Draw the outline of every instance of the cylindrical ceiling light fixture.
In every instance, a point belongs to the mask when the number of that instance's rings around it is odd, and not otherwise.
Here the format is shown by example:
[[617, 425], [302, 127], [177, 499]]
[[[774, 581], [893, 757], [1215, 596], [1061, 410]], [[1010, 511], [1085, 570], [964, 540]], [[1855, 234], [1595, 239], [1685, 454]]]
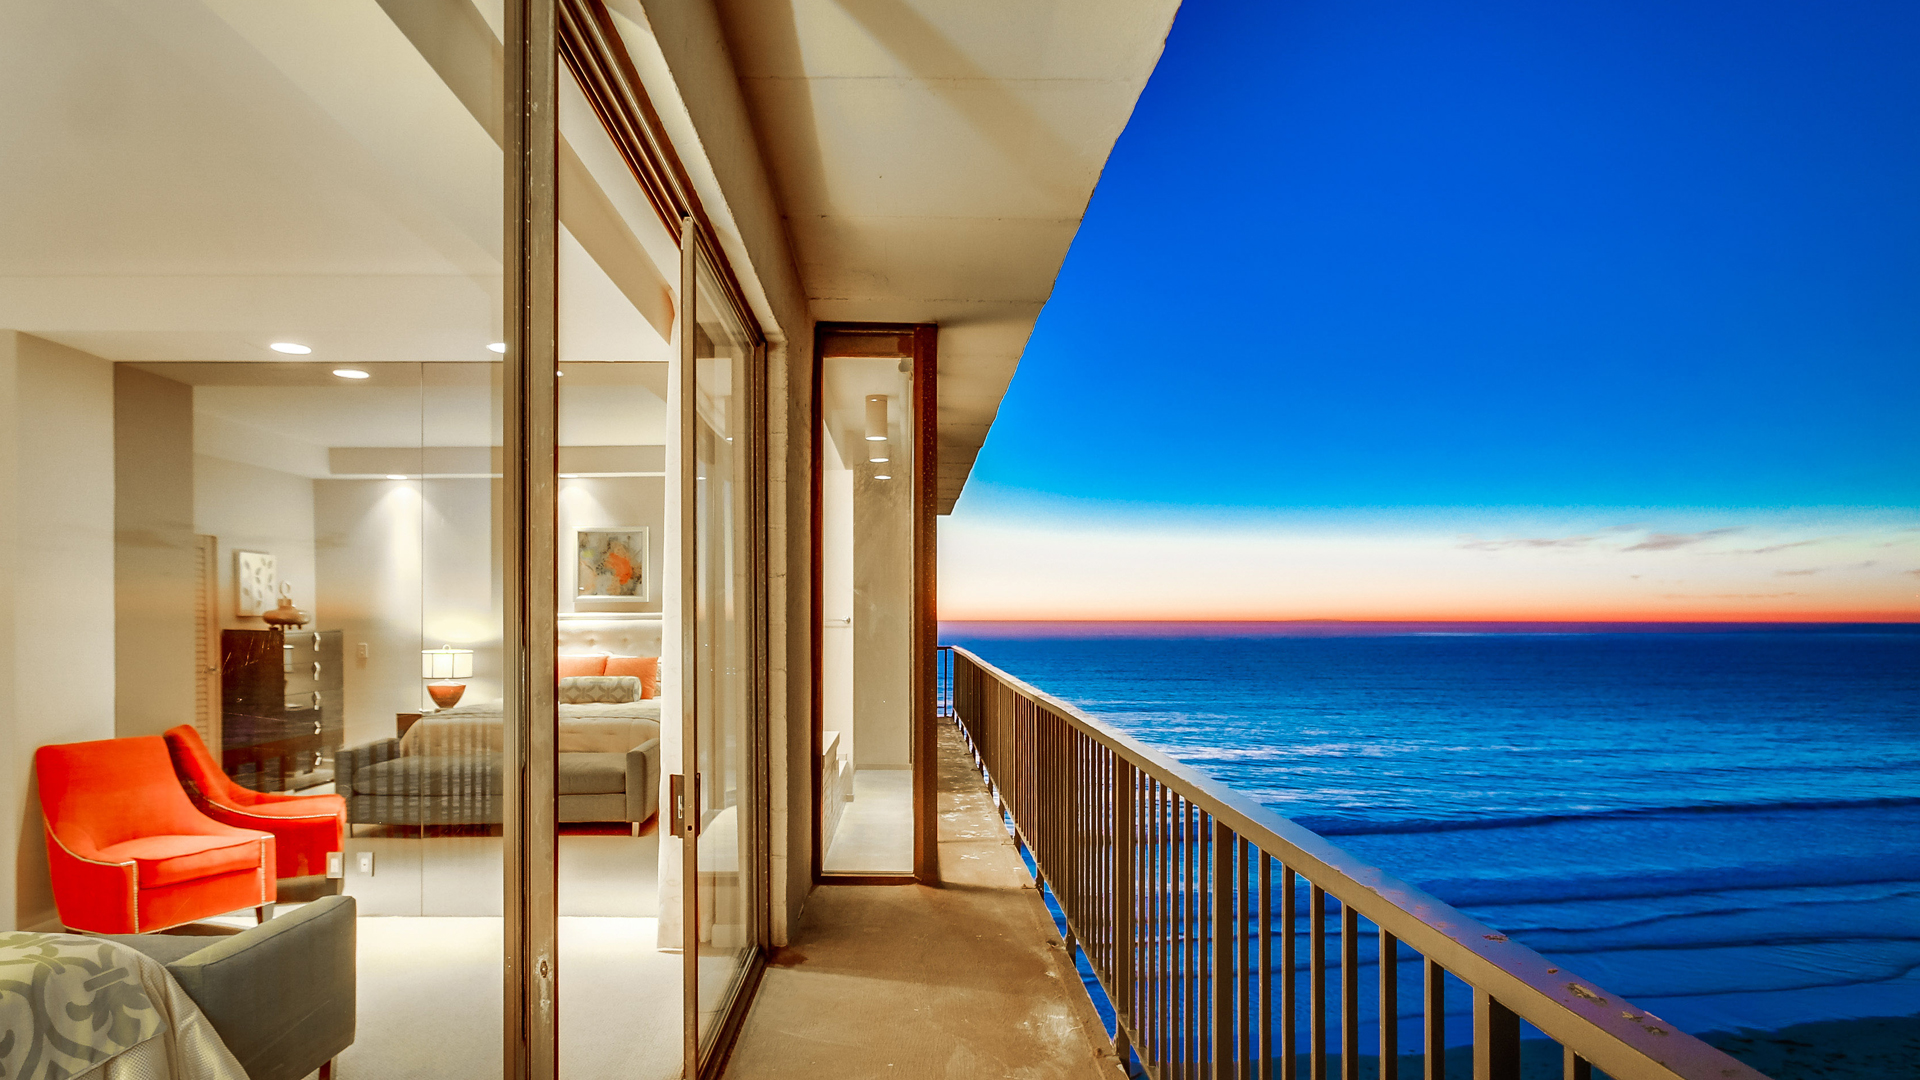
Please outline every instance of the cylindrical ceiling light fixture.
[[873, 463], [884, 463], [890, 461], [889, 448], [889, 443], [884, 441], [869, 442], [868, 449], [868, 462]]
[[866, 440], [870, 442], [882, 442], [888, 438], [888, 412], [886, 395], [867, 395], [866, 400]]

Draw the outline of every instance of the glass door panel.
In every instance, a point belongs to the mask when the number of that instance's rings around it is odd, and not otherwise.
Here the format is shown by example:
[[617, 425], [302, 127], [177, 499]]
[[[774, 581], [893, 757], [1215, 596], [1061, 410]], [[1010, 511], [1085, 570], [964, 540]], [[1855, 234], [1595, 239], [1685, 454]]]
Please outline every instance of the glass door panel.
[[568, 1080], [667, 1080], [680, 1074], [685, 1029], [678, 912], [679, 852], [659, 825], [660, 790], [677, 763], [679, 686], [661, 662], [672, 642], [664, 615], [679, 603], [668, 492], [667, 447], [680, 429], [668, 406], [674, 361], [679, 255], [677, 241], [665, 228], [575, 78], [560, 78], [556, 538], [558, 702], [556, 724], [560, 1075]]
[[704, 1053], [711, 1046], [758, 945], [758, 764], [754, 637], [758, 628], [751, 462], [758, 451], [751, 382], [758, 352], [703, 258], [696, 261], [697, 300], [691, 327], [691, 402], [682, 411], [693, 429], [682, 445], [691, 449], [693, 709], [688, 767], [694, 777], [688, 809], [695, 834], [692, 887], [687, 891], [691, 977], [696, 988], [698, 1041]]

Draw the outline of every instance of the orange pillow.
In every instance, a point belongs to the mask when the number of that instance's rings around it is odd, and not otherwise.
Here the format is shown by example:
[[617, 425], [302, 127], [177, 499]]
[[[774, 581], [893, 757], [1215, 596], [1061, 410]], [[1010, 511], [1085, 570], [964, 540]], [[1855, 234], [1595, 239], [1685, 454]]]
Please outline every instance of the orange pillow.
[[659, 694], [659, 670], [657, 657], [641, 657], [609, 656], [606, 661], [604, 674], [611, 676], [637, 676], [641, 681], [641, 699], [656, 698]]
[[603, 654], [583, 656], [569, 656], [563, 655], [558, 657], [558, 676], [562, 678], [588, 676], [597, 676], [606, 674], [605, 669], [608, 657]]

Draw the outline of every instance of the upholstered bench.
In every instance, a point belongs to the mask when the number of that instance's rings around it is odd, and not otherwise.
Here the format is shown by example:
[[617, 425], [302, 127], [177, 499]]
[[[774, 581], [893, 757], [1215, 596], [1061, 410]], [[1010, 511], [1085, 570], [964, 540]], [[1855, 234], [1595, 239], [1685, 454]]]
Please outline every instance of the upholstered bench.
[[98, 935], [139, 951], [162, 963], [200, 1009], [251, 1080], [298, 1080], [329, 1064], [354, 1041], [356, 1024], [356, 908], [351, 896], [328, 896], [233, 935], [207, 936], [161, 934]]
[[[398, 739], [389, 739], [341, 751], [336, 766], [340, 793], [347, 797], [347, 821], [356, 824], [485, 824], [502, 822], [502, 755], [485, 749], [454, 755], [401, 755]], [[563, 822], [627, 822], [637, 825], [655, 815], [660, 771], [660, 740], [652, 739], [623, 753], [570, 752], [558, 754], [558, 817]]]

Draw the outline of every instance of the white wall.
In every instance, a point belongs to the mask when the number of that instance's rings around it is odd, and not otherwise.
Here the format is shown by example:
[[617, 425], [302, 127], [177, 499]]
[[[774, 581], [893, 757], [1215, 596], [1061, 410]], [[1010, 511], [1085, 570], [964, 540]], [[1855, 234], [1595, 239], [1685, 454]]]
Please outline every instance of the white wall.
[[123, 736], [154, 735], [196, 719], [195, 543], [193, 390], [189, 386], [121, 363], [114, 368], [114, 422], [116, 559], [115, 684], [127, 690], [116, 697], [116, 735]]
[[32, 753], [39, 745], [114, 737], [114, 402], [112, 365], [103, 359], [24, 334], [0, 330], [0, 731], [6, 734], [6, 755], [0, 769], [0, 924], [11, 929], [51, 928], [56, 922], [32, 767]]
[[343, 631], [345, 658], [345, 745], [354, 746], [395, 734], [395, 713], [432, 710], [421, 675], [420, 651], [445, 645], [474, 649], [474, 669], [462, 702], [497, 700], [501, 695], [501, 595], [494, 511], [497, 482], [485, 479], [429, 479], [425, 480], [320, 480], [313, 483], [319, 606], [327, 614], [317, 628]]
[[902, 768], [911, 762], [912, 551], [911, 486], [906, 469], [897, 463], [898, 479], [882, 481], [860, 476], [853, 481], [853, 587], [854, 597], [852, 682], [855, 768]]
[[841, 466], [831, 440], [827, 440], [822, 476], [821, 521], [822, 626], [821, 671], [822, 729], [842, 733], [842, 751], [850, 755], [854, 752], [853, 695], [855, 598], [854, 593], [854, 473]]
[[198, 453], [194, 459], [194, 530], [217, 537], [218, 613], [222, 629], [264, 629], [268, 625], [258, 617], [240, 617], [235, 579], [235, 551], [265, 552], [275, 556], [278, 579], [290, 585], [294, 603], [314, 616], [313, 629], [325, 629], [326, 612], [317, 605], [314, 545], [314, 480], [276, 470]]

